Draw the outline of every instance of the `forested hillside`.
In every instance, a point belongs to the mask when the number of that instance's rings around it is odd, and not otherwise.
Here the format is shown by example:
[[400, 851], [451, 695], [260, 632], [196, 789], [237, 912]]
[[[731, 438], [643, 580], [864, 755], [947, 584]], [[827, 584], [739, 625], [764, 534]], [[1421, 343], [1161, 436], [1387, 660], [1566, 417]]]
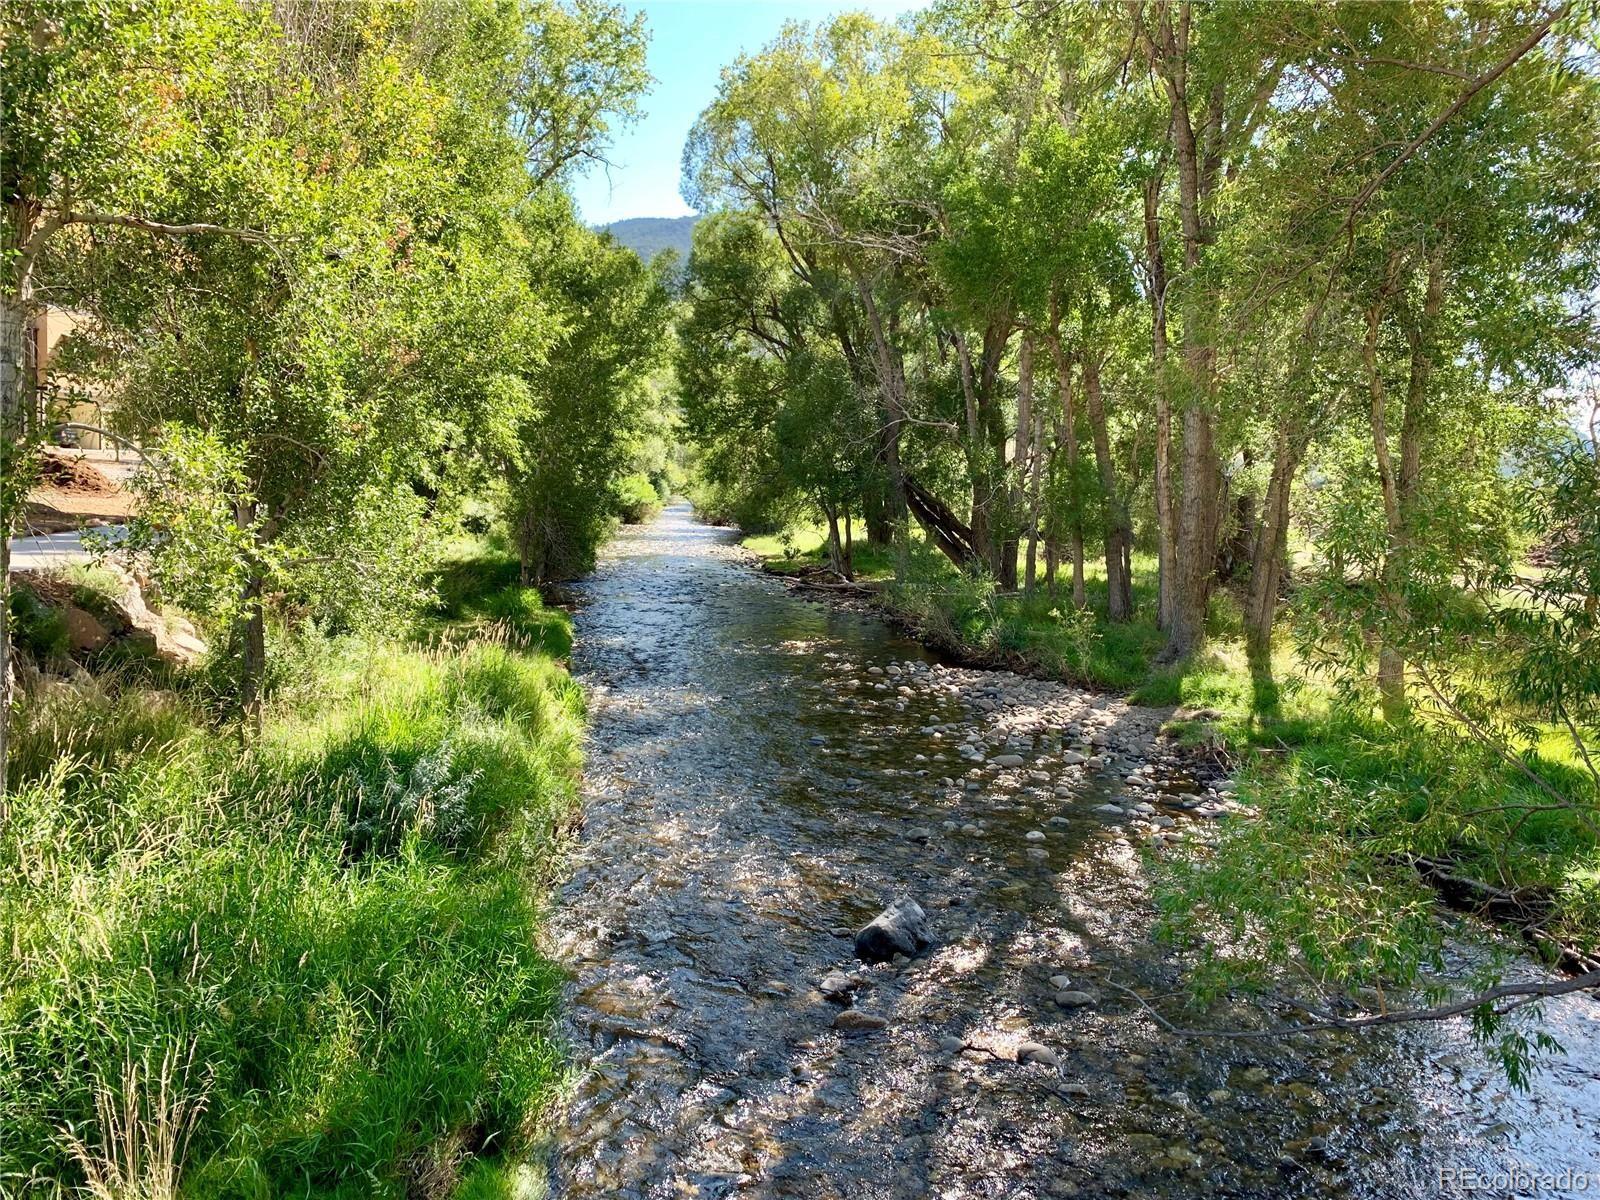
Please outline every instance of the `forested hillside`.
[[634, 251], [647, 263], [663, 250], [671, 250], [677, 253], [680, 259], [686, 261], [690, 253], [693, 230], [699, 217], [688, 216], [673, 218], [633, 218], [617, 221], [601, 227], [601, 231], [609, 234], [620, 244]]

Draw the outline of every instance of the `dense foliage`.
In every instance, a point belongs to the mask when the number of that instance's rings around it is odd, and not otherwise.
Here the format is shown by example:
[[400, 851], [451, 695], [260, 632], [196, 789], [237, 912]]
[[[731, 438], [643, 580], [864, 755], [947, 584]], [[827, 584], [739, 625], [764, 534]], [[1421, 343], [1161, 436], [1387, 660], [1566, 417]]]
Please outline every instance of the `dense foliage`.
[[[564, 1071], [552, 1016], [560, 975], [537, 950], [537, 907], [574, 798], [582, 702], [564, 668], [568, 625], [529, 585], [583, 570], [615, 520], [646, 515], [671, 487], [670, 423], [660, 382], [670, 301], [663, 272], [579, 224], [566, 184], [577, 164], [596, 159], [645, 86], [643, 20], [601, 0], [21, 0], [1, 6], [0, 369], [5, 533], [14, 529], [34, 460], [72, 386], [95, 385], [118, 434], [144, 448], [122, 576], [43, 581], [0, 601], [37, 661], [12, 669], [10, 625], [0, 630], [0, 755], [11, 775], [0, 779], [0, 1194], [105, 1197], [503, 1194]], [[191, 671], [112, 653], [75, 665], [63, 611], [39, 598], [57, 592], [108, 612], [136, 575], [151, 602], [193, 614], [212, 651]], [[48, 303], [77, 321], [40, 388], [29, 323]], [[511, 552], [447, 558], [461, 527], [501, 536]]]
[[[266, 625], [273, 610], [349, 627], [415, 603], [430, 530], [453, 519], [460, 495], [490, 489], [513, 526], [529, 582], [580, 571], [621, 506], [617, 489], [652, 421], [649, 378], [665, 333], [666, 288], [630, 254], [581, 228], [562, 187], [574, 164], [602, 153], [611, 123], [632, 113], [644, 75], [642, 21], [594, 0], [443, 3], [21, 3], [5, 7], [7, 314], [25, 314], [46, 300], [82, 315], [81, 331], [62, 352], [74, 379], [99, 381], [121, 432], [151, 451], [132, 543], [171, 597], [227, 626], [244, 707], [255, 708], [266, 676]], [[8, 384], [9, 447], [48, 430], [49, 400]]]
[[[1181, 932], [1227, 922], [1241, 963], [1297, 955], [1334, 979], [1414, 971], [1433, 946], [1409, 918], [1410, 865], [1429, 857], [1529, 896], [1562, 896], [1560, 929], [1541, 923], [1540, 944], [1594, 947], [1597, 851], [1595, 442], [1572, 421], [1580, 374], [1600, 353], [1592, 300], [1600, 280], [1600, 116], [1592, 8], [1546, 4], [995, 3], [946, 0], [893, 26], [857, 14], [786, 32], [728, 68], [686, 151], [685, 194], [709, 212], [696, 229], [677, 355], [686, 430], [698, 445], [702, 499], [753, 530], [817, 519], [831, 570], [853, 574], [850, 514], [896, 565], [887, 600], [928, 634], [971, 653], [1128, 687], [1145, 699], [1215, 704], [1234, 746], [1314, 744], [1278, 778], [1264, 757], [1256, 792], [1268, 818], [1197, 864], [1171, 902]], [[1240, 883], [1293, 877], [1307, 905]]]
[[0, 900], [7, 949], [0, 970], [0, 1191], [9, 1196], [174, 1197], [222, 1197], [447, 1195], [477, 1156], [515, 1155], [563, 1077], [563, 1059], [553, 1020], [561, 973], [537, 951], [537, 895], [573, 805], [583, 704], [576, 684], [540, 647], [564, 648], [567, 620], [515, 583], [516, 563], [493, 555], [450, 562], [440, 584], [450, 641], [434, 647], [373, 635], [327, 639], [311, 629], [276, 643], [285, 682], [248, 751], [204, 709], [202, 689], [150, 690], [118, 676], [31, 692], [18, 717], [1, 864], [9, 881]]

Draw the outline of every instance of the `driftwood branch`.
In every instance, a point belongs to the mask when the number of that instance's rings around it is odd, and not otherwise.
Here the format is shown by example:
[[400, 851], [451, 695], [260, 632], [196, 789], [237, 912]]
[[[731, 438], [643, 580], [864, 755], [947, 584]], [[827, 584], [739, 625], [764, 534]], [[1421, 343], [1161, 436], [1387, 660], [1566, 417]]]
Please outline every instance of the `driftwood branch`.
[[1193, 1029], [1178, 1026], [1164, 1016], [1134, 989], [1108, 980], [1108, 985], [1131, 997], [1167, 1032], [1184, 1037], [1262, 1040], [1329, 1031], [1346, 1031], [1450, 1019], [1488, 1008], [1498, 1017], [1534, 1002], [1600, 988], [1600, 968], [1569, 978], [1501, 984], [1470, 996], [1432, 1007], [1399, 1010], [1353, 1017], [1341, 1017], [1301, 1005], [1295, 1005], [1313, 1017], [1310, 1021], [1253, 1030], [1231, 1029]]

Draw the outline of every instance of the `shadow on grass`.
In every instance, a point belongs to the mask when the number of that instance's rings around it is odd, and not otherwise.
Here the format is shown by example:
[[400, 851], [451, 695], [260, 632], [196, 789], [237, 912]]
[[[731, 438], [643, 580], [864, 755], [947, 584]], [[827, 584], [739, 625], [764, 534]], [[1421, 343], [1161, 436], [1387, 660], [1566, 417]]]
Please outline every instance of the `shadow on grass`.
[[486, 546], [471, 554], [448, 560], [435, 571], [429, 582], [437, 597], [432, 617], [421, 624], [424, 639], [433, 639], [448, 629], [456, 636], [481, 632], [484, 626], [499, 625], [520, 648], [539, 651], [565, 661], [572, 649], [572, 624], [565, 613], [547, 606], [539, 589], [521, 585], [519, 566], [515, 557]]

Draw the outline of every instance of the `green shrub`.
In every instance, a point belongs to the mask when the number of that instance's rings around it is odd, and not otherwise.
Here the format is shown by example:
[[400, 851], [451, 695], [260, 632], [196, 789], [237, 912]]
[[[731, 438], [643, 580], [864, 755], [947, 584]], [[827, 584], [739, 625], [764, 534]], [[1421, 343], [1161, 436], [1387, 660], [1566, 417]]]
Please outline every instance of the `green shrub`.
[[48, 603], [27, 586], [15, 584], [9, 594], [10, 627], [15, 646], [41, 663], [66, 657], [70, 649], [69, 635], [64, 615], [61, 609]]
[[617, 515], [625, 524], [639, 524], [649, 520], [661, 509], [661, 498], [652, 482], [644, 474], [632, 474], [618, 479], [614, 485], [615, 503]]

